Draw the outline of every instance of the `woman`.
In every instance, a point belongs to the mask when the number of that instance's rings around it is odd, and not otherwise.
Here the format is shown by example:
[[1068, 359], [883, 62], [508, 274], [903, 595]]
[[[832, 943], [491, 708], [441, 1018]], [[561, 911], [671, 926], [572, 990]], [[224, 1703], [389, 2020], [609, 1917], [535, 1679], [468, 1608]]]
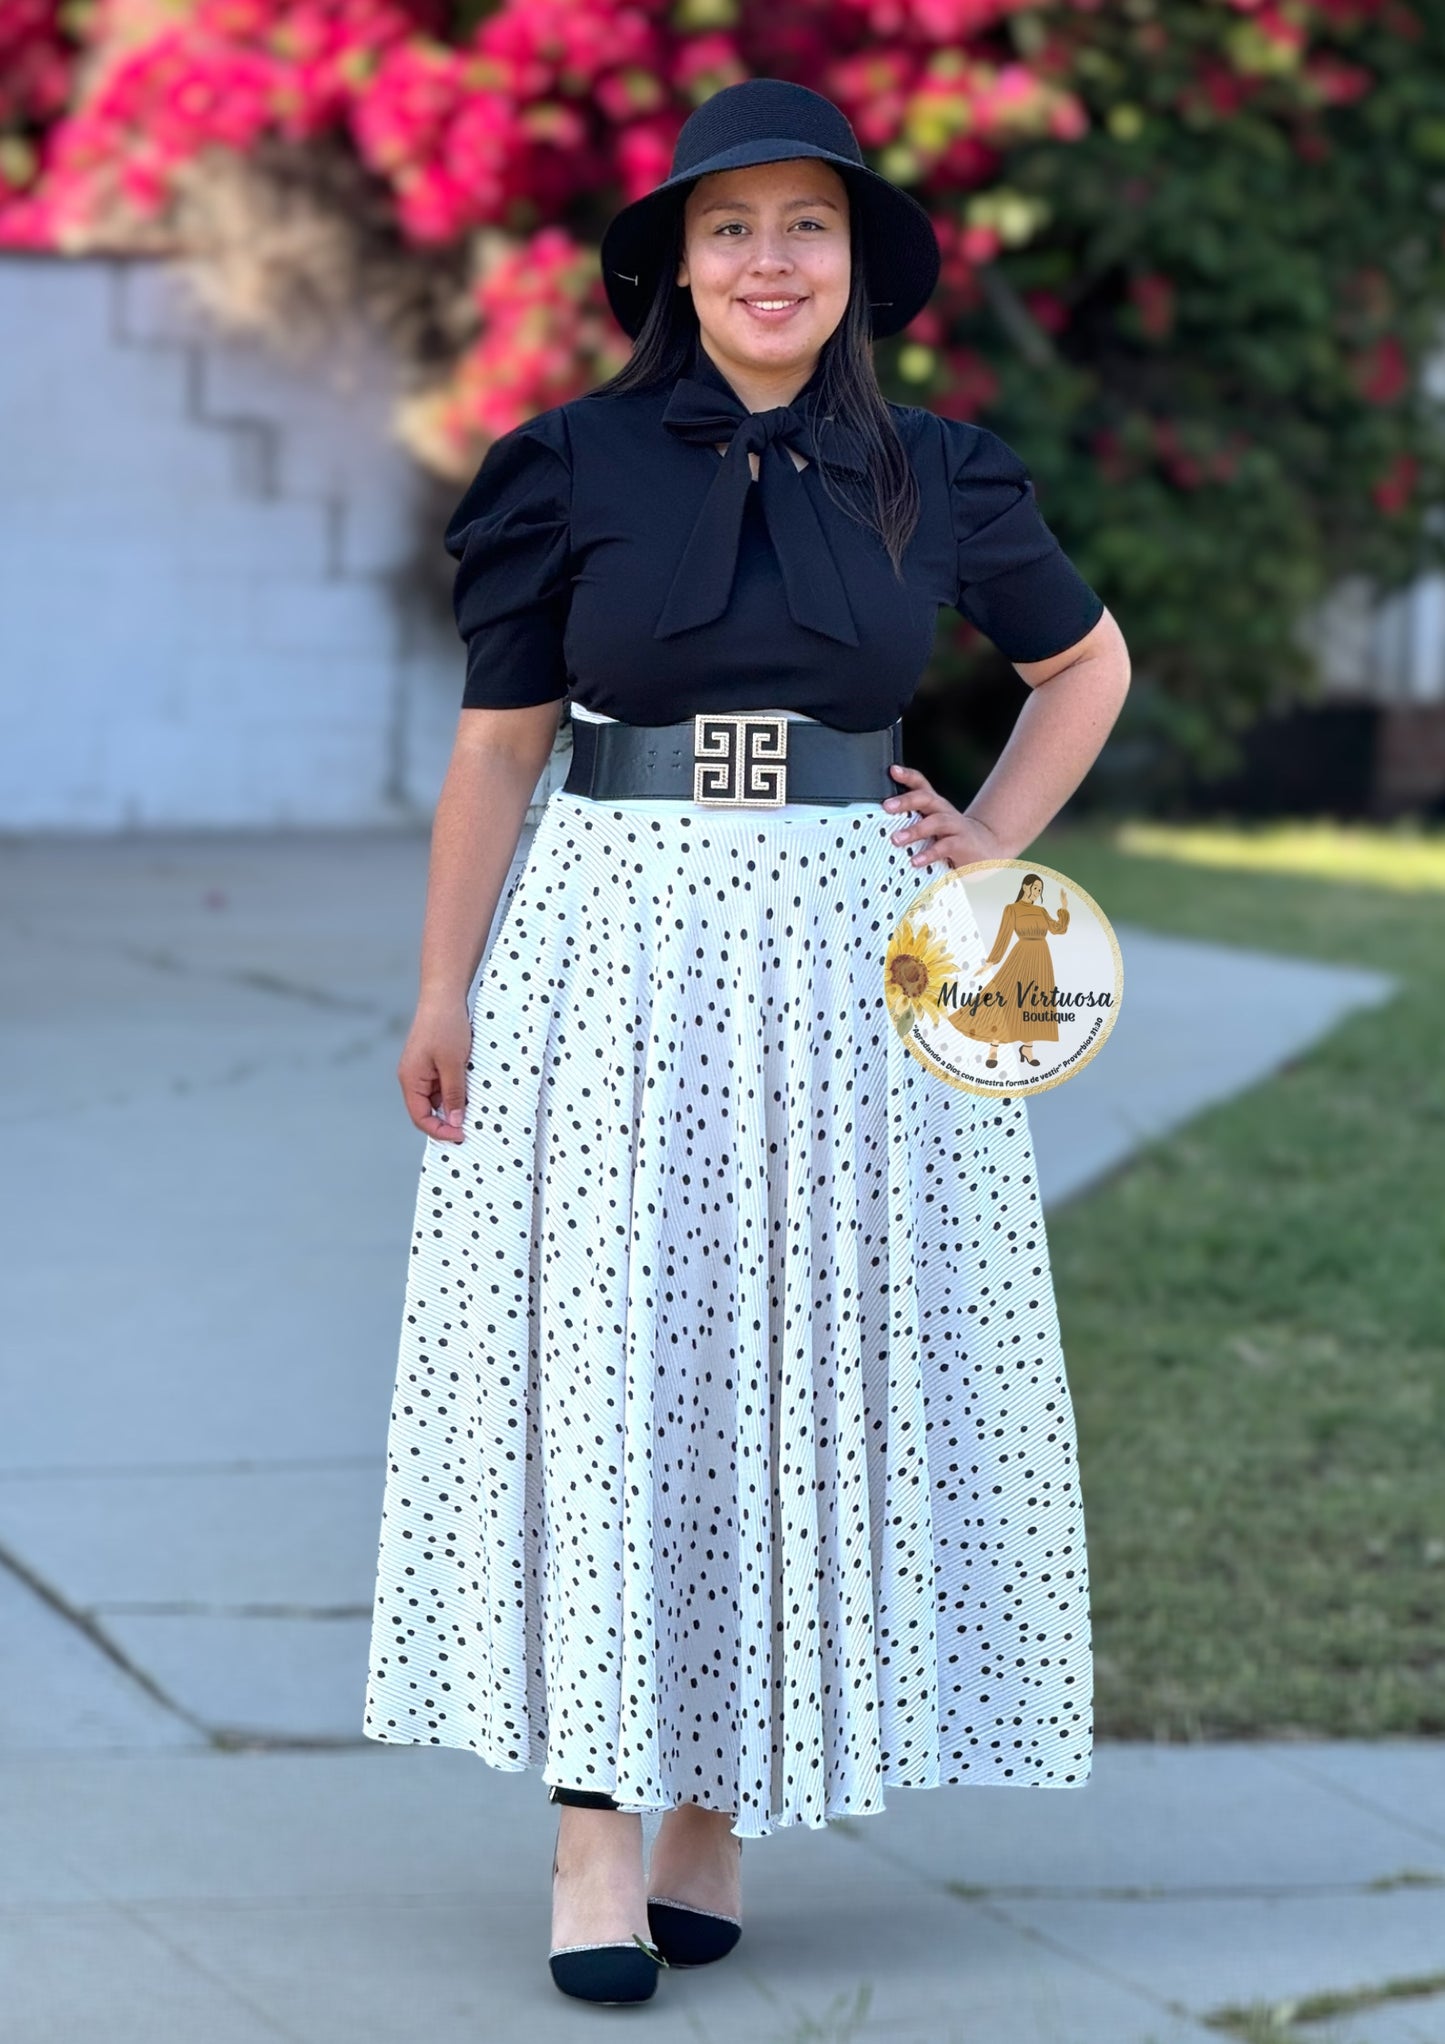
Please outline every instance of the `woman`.
[[[390, 1435], [365, 1729], [376, 1740], [465, 1746], [499, 1769], [539, 1767], [559, 1808], [550, 1968], [562, 1991], [598, 2001], [647, 1999], [661, 1962], [702, 1963], [732, 1948], [741, 1925], [740, 1840], [880, 1809], [893, 1785], [1082, 1785], [1091, 1767], [1091, 1659], [1075, 1442], [1024, 1101], [983, 1100], [930, 1078], [889, 1027], [881, 974], [888, 936], [933, 864], [1015, 856], [1048, 822], [1096, 757], [1128, 684], [1121, 634], [1041, 519], [1020, 460], [989, 431], [882, 401], [869, 344], [908, 325], [933, 292], [940, 254], [926, 213], [864, 164], [852, 128], [830, 100], [784, 81], [753, 80], [715, 94], [682, 127], [669, 179], [613, 218], [601, 246], [608, 301], [637, 346], [618, 377], [495, 440], [447, 528], [468, 667], [458, 740], [436, 813], [418, 1008], [398, 1073], [424, 1152]], [[941, 604], [958, 604], [1035, 688], [996, 770], [963, 814], [899, 759], [899, 718], [929, 658]], [[507, 871], [567, 696], [574, 758], [509, 886]], [[644, 1874], [640, 1813], [666, 1812]]]
[[1058, 984], [1046, 935], [1066, 933], [1070, 919], [1066, 894], [1061, 890], [1059, 911], [1053, 916], [1043, 902], [1043, 878], [1034, 872], [1023, 876], [1016, 898], [1004, 905], [994, 946], [972, 976], [981, 976], [988, 966], [1004, 962], [980, 990], [977, 1003], [951, 1013], [947, 1019], [960, 1034], [989, 1045], [988, 1068], [997, 1067], [999, 1046], [1016, 1042], [1021, 1060], [1036, 1067], [1040, 1062], [1031, 1052], [1035, 1041], [1058, 1041], [1058, 1011], [1050, 999]]

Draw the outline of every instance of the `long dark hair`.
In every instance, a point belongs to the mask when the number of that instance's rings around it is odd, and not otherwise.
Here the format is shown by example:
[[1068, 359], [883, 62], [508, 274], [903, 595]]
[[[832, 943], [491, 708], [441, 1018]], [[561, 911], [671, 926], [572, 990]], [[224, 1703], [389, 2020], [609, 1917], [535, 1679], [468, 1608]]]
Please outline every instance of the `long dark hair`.
[[[827, 414], [835, 414], [854, 430], [863, 442], [867, 473], [859, 487], [820, 464], [824, 489], [849, 515], [878, 533], [900, 580], [902, 555], [921, 515], [921, 494], [916, 476], [878, 382], [873, 361], [866, 258], [855, 227], [852, 244], [850, 292], [842, 319], [820, 349], [817, 434], [820, 452], [826, 455]], [[699, 326], [691, 294], [673, 283], [685, 246], [684, 196], [690, 185], [679, 188], [665, 235], [667, 257], [659, 267], [656, 289], [627, 365], [590, 394], [611, 396], [675, 380], [690, 364]]]

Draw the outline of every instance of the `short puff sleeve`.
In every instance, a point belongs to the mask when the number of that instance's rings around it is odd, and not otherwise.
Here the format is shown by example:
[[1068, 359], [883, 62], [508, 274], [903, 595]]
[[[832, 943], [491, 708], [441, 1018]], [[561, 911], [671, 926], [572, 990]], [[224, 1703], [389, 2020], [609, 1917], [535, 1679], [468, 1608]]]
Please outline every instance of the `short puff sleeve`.
[[568, 681], [563, 643], [571, 592], [569, 564], [570, 453], [565, 422], [555, 406], [501, 435], [488, 447], [479, 469], [447, 523], [443, 545], [458, 562], [453, 591], [454, 616], [468, 652], [462, 707], [520, 707], [564, 698]]
[[1010, 660], [1025, 662], [1044, 659], [1080, 641], [1100, 619], [1106, 606], [1074, 566], [1040, 512], [1029, 471], [1010, 445], [986, 427], [943, 417], [950, 499], [957, 552], [957, 589], [954, 606]]

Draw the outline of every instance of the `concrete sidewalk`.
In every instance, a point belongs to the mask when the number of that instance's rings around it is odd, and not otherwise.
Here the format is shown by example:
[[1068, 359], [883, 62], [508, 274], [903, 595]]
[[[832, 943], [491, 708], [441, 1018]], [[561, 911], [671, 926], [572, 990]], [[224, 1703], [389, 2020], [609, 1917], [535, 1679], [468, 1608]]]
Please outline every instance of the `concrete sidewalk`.
[[[0, 1384], [0, 1816], [0, 1975], [16, 2044], [293, 2039], [309, 2044], [569, 2037], [612, 2017], [559, 1997], [545, 1970], [552, 1815], [536, 1775], [500, 1776], [467, 1753], [375, 1747], [359, 1731], [387, 1414], [421, 1138], [403, 1116], [393, 1068], [412, 1009], [426, 857], [424, 837], [299, 835], [6, 842], [0, 849], [5, 1365]], [[1445, 1973], [1445, 1757], [1436, 1743], [1121, 1748], [1100, 1742], [1090, 1785], [1050, 1796], [895, 1791], [885, 1816], [748, 1846], [746, 1941], [721, 1969], [668, 1976], [639, 2020], [663, 2038], [1164, 2044], [1224, 2035], [1347, 2044], [1445, 2038], [1445, 1992], [1390, 1997], [1389, 1984]], [[1046, 1205], [1075, 1195], [1144, 1140], [1263, 1076], [1354, 1009], [1388, 997], [1386, 978], [1156, 937], [1118, 924], [1127, 980], [1116, 1037], [1078, 1078], [1030, 1103]], [[1371, 1998], [1339, 2022], [1243, 2015], [1333, 1988]], [[1223, 1016], [1214, 994], [1226, 967], [1237, 997]]]
[[[560, 1997], [547, 1974], [549, 1856], [556, 1823], [535, 1775], [499, 1775], [470, 1754], [439, 1750], [34, 1754], [0, 1765], [0, 1819], [8, 1845], [0, 1917], [7, 2037], [19, 2044], [273, 2044], [461, 2044], [581, 2038], [620, 2018], [666, 2044], [807, 2044], [877, 2038], [919, 2044], [1219, 2044], [1219, 2012], [1329, 1989], [1374, 1989], [1445, 1966], [1445, 1807], [1438, 1750], [1308, 1745], [1201, 1749], [1100, 1746], [1091, 1783], [1078, 1792], [894, 1791], [886, 1814], [813, 1833], [792, 1830], [744, 1846], [746, 1933], [720, 1967], [665, 1974], [645, 2010], [596, 2010]], [[1343, 2023], [1222, 2032], [1226, 2036], [1382, 2044], [1445, 2038], [1445, 1995], [1374, 2005]]]

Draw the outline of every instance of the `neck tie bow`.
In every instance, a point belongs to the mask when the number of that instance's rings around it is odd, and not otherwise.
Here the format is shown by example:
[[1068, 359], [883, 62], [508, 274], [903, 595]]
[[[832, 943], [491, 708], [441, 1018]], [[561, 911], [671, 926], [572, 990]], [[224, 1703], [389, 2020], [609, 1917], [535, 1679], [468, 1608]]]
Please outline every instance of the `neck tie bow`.
[[713, 621], [725, 611], [732, 593], [748, 489], [753, 484], [748, 452], [758, 452], [760, 509], [781, 570], [789, 612], [795, 622], [844, 645], [857, 646], [859, 639], [841, 575], [803, 477], [786, 449], [793, 446], [810, 461], [859, 478], [867, 473], [861, 442], [853, 429], [816, 415], [816, 392], [804, 390], [790, 405], [751, 413], [734, 392], [686, 375], [676, 381], [662, 416], [663, 425], [689, 443], [711, 446], [728, 442], [683, 552], [652, 637], [659, 640]]

